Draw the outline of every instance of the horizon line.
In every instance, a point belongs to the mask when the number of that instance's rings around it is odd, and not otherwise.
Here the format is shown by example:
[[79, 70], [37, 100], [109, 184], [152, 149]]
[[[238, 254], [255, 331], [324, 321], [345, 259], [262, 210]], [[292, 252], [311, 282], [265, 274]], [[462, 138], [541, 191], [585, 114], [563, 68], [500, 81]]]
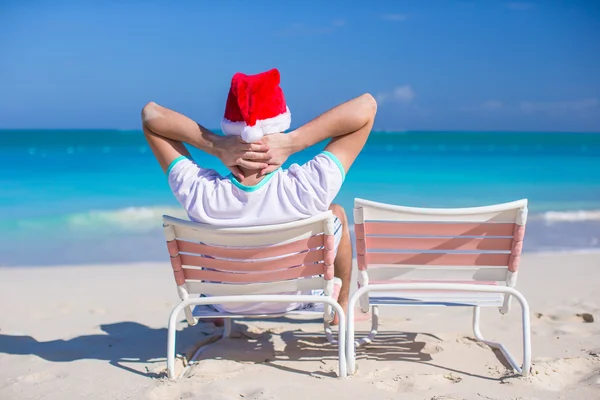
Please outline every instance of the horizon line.
[[[521, 130], [517, 129], [501, 130], [477, 129], [453, 129], [447, 130], [425, 129], [400, 129], [396, 130], [390, 129], [372, 129], [372, 133], [430, 133], [434, 132], [439, 133], [551, 133], [574, 134], [600, 134], [600, 130], [596, 131], [576, 131], [554, 130]], [[50, 131], [48, 132], [63, 131], [69, 132], [78, 131], [90, 132], [105, 131], [132, 132], [142, 132], [142, 129], [101, 128], [0, 128], [0, 132], [13, 131]], [[221, 129], [215, 129], [207, 128], [211, 131], [217, 133], [222, 133]]]

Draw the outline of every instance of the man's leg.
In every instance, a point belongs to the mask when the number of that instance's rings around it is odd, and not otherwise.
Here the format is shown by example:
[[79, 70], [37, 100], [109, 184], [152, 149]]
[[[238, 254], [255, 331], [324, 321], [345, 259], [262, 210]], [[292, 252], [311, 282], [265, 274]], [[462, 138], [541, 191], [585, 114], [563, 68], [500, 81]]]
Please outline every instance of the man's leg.
[[[342, 280], [342, 287], [339, 295], [338, 302], [345, 312], [347, 312], [351, 281], [352, 265], [352, 248], [347, 217], [343, 207], [337, 204], [332, 204], [329, 208], [340, 221], [342, 225], [342, 236], [339, 245], [338, 245], [336, 257], [334, 263], [334, 275]], [[333, 324], [337, 324], [338, 320], [337, 315], [334, 320]]]

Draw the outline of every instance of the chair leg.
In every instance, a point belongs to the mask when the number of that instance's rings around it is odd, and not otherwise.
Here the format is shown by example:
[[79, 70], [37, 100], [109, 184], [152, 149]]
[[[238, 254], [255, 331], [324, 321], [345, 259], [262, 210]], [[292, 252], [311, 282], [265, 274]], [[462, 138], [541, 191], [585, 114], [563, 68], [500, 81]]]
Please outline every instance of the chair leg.
[[340, 305], [335, 302], [335, 306], [326, 302], [325, 304], [331, 307], [338, 315], [339, 330], [338, 335], [338, 341], [334, 338], [330, 322], [324, 317], [324, 330], [327, 341], [331, 344], [338, 346], [339, 372], [339, 378], [347, 378], [346, 345], [346, 317]]
[[[175, 372], [175, 340], [177, 316], [182, 311], [184, 307], [195, 304], [217, 304], [224, 303], [233, 299], [233, 296], [225, 297], [216, 296], [209, 300], [205, 298], [189, 299], [184, 300], [173, 309], [169, 318], [168, 331], [167, 366], [167, 370], [169, 378], [176, 379]], [[347, 377], [346, 342], [346, 316], [341, 306], [334, 300], [328, 297], [310, 296], [301, 297], [308, 302], [321, 302], [330, 305], [338, 315], [340, 328], [338, 334], [338, 342], [339, 375], [341, 379]], [[287, 303], [297, 301], [300, 296], [287, 296], [283, 295], [271, 296], [267, 295], [263, 296], [246, 296], [242, 295], [235, 299], [241, 302], [248, 301], [259, 301], [282, 302]], [[191, 360], [195, 360], [196, 356], [202, 351], [208, 347], [208, 345], [202, 345], [195, 353]], [[218, 340], [223, 335], [215, 335], [215, 340]], [[231, 326], [225, 329], [231, 331]]]
[[331, 326], [329, 322], [325, 319], [324, 320], [324, 330], [326, 338], [329, 343], [333, 345], [337, 345], [338, 341], [334, 338]]
[[356, 366], [355, 357], [356, 353], [354, 337], [355, 329], [354, 325], [355, 321], [355, 317], [354, 315], [355, 311], [355, 307], [358, 297], [354, 295], [350, 297], [348, 308], [348, 312], [347, 316], [348, 320], [347, 325], [347, 333], [346, 354], [347, 368], [348, 374], [353, 375], [356, 370]]
[[176, 330], [177, 317], [180, 310], [179, 306], [176, 306], [172, 311], [170, 315], [168, 323], [167, 358], [167, 373], [169, 379], [176, 379], [175, 372], [175, 354], [176, 336], [177, 328]]
[[222, 338], [230, 338], [232, 333], [233, 323], [232, 319], [230, 318], [226, 318], [224, 321], [224, 326], [223, 331]]
[[[177, 325], [177, 318], [182, 309], [185, 311], [188, 307], [183, 308], [181, 302], [172, 311], [169, 318], [168, 325], [167, 352], [167, 373], [169, 379], [177, 379], [178, 377], [175, 373], [175, 358]], [[189, 361], [188, 366], [183, 370], [182, 375], [186, 372], [189, 366], [194, 362], [196, 357], [211, 344], [224, 336], [212, 335], [214, 336], [207, 338], [207, 342], [203, 345], [199, 347]], [[231, 332], [231, 321], [227, 319], [223, 335], [224, 335], [229, 325], [229, 335]]]
[[372, 342], [378, 333], [379, 315], [379, 310], [378, 306], [371, 306], [371, 329], [367, 337], [354, 340], [354, 310], [348, 312], [348, 333], [347, 338], [348, 342], [347, 347], [348, 373], [352, 375], [355, 373], [356, 365], [356, 348]]
[[346, 318], [347, 318], [341, 306], [336, 301], [332, 301], [331, 305], [335, 311], [338, 315], [339, 330], [338, 335], [338, 349], [339, 371], [339, 378], [346, 378], [347, 376], [346, 342], [347, 324]]
[[354, 341], [354, 344], [357, 348], [363, 345], [367, 344], [372, 343], [378, 332], [379, 316], [379, 310], [378, 306], [371, 306], [371, 328], [369, 333], [367, 337], [361, 338]]
[[502, 343], [490, 341], [486, 340], [483, 336], [480, 329], [480, 307], [478, 306], [473, 307], [473, 330], [475, 338], [479, 341], [486, 344], [491, 347], [499, 350], [516, 372], [525, 377], [529, 374], [531, 363], [531, 349], [530, 326], [529, 308], [527, 302], [518, 298], [517, 298], [521, 305], [522, 313], [522, 324], [523, 346], [523, 365], [520, 367], [516, 361]]

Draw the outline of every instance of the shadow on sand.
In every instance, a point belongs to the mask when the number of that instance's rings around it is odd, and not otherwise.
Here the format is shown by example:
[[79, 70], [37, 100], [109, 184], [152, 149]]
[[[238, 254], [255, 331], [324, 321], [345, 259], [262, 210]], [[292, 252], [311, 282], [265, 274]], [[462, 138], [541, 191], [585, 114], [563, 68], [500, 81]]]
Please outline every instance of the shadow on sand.
[[[161, 378], [166, 376], [164, 369], [165, 364], [167, 328], [152, 328], [136, 322], [120, 322], [100, 326], [103, 334], [84, 335], [66, 340], [39, 341], [30, 336], [20, 336], [0, 334], [0, 353], [16, 355], [34, 355], [52, 362], [69, 362], [85, 359], [104, 360], [117, 367], [133, 373], [152, 378]], [[267, 329], [258, 333], [250, 329], [245, 320], [236, 322], [234, 337], [221, 340], [202, 353], [201, 359], [216, 358], [245, 363], [261, 363], [281, 370], [310, 375], [337, 376], [337, 367], [330, 371], [308, 371], [291, 367], [289, 362], [282, 365], [281, 361], [318, 361], [337, 363], [338, 353], [337, 346], [328, 344], [323, 333], [316, 333], [294, 330], [277, 333]], [[423, 352], [426, 343], [416, 341], [418, 333], [380, 333], [374, 342], [357, 352], [357, 360], [372, 360], [425, 363], [449, 371], [478, 377], [484, 379], [497, 379], [444, 367], [434, 364], [432, 356]], [[216, 329], [211, 323], [200, 323], [195, 327], [187, 327], [177, 333], [177, 353], [185, 353], [189, 357], [195, 349], [195, 344], [199, 343]], [[150, 370], [146, 364], [140, 371], [123, 364], [143, 364], [161, 363], [161, 369], [157, 372]], [[273, 336], [277, 335], [284, 344], [280, 350], [275, 349]], [[357, 331], [357, 337], [365, 334]]]

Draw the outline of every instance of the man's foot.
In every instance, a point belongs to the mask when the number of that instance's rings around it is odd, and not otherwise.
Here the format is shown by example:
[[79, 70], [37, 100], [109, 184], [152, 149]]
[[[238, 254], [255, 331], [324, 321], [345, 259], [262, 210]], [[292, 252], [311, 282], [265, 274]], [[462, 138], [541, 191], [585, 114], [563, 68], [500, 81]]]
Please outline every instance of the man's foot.
[[[336, 327], [339, 323], [339, 317], [337, 313], [335, 311], [333, 321], [329, 324]], [[348, 306], [348, 301], [344, 301], [346, 302], [339, 302], [340, 305], [344, 311], [344, 312], [347, 316]]]
[[217, 327], [223, 327], [224, 325], [224, 319], [222, 318], [209, 318], [205, 319], [200, 320], [203, 322], [212, 323]]
[[[370, 312], [368, 313], [363, 313], [360, 309], [356, 309], [354, 315], [354, 320], [355, 322], [368, 320], [370, 317]], [[329, 324], [336, 327], [339, 323], [339, 319], [337, 313], [334, 313], [334, 320]], [[339, 303], [340, 305], [343, 309], [346, 315], [347, 315], [348, 309], [348, 302], [343, 302], [345, 303]]]

